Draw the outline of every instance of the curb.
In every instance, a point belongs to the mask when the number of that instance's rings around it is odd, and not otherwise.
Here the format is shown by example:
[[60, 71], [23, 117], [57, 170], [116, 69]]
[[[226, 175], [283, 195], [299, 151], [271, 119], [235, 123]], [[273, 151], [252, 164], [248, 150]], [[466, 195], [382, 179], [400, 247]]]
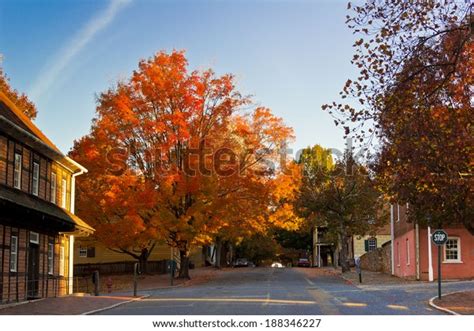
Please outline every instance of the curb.
[[[144, 291], [145, 293], [151, 291], [160, 290], [173, 289], [185, 286], [186, 285], [186, 281], [185, 283], [183, 283], [171, 286], [167, 286], [148, 288], [140, 288], [138, 291], [143, 293]], [[122, 291], [114, 291], [116, 292], [107, 293], [103, 293], [104, 295], [113, 296], [127, 295], [127, 296], [132, 292], [128, 291], [120, 292]], [[146, 296], [150, 296], [148, 295], [144, 295], [144, 297]]]
[[32, 303], [44, 300], [45, 298], [41, 298], [39, 299], [29, 300], [18, 302], [7, 304], [1, 304], [0, 306], [0, 310], [9, 308], [14, 307], [25, 304]]
[[[440, 311], [444, 312], [448, 314], [455, 315], [460, 315], [460, 314], [449, 309], [438, 306], [435, 303], [434, 305], [434, 300], [439, 297], [437, 296], [430, 298], [429, 303], [430, 306]], [[463, 292], [465, 291], [455, 291], [457, 292], [453, 292], [446, 294], [444, 296], [449, 295]]]
[[79, 315], [91, 315], [100, 312], [112, 309], [125, 304], [141, 300], [150, 296], [151, 295], [143, 295], [143, 296], [135, 298], [129, 300], [114, 304], [110, 306], [82, 313]]

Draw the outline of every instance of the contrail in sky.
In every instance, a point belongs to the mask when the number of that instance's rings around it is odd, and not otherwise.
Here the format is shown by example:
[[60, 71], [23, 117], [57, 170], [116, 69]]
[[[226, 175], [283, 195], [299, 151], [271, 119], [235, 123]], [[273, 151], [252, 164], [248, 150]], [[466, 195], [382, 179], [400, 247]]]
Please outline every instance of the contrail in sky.
[[109, 4], [105, 10], [87, 22], [78, 32], [54, 57], [54, 62], [49, 63], [41, 69], [39, 76], [33, 84], [29, 92], [29, 96], [32, 100], [36, 101], [51, 87], [71, 61], [80, 51], [86, 47], [88, 43], [92, 40], [97, 33], [106, 28], [123, 8], [131, 2], [131, 0], [111, 0]]

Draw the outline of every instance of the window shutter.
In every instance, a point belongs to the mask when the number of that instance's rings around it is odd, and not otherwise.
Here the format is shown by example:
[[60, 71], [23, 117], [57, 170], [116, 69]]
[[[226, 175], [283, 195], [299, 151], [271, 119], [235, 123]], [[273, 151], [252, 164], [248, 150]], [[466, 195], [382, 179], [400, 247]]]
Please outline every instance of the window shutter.
[[87, 257], [95, 257], [95, 247], [88, 247], [87, 250]]
[[364, 240], [364, 244], [365, 252], [368, 252], [369, 248], [369, 245], [368, 240]]

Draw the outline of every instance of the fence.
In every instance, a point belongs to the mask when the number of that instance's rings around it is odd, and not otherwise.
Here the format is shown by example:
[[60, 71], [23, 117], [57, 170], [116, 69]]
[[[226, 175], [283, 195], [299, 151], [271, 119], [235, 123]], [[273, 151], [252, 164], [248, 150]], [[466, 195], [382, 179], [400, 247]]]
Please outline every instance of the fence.
[[[86, 264], [74, 264], [74, 276], [88, 276], [90, 277], [93, 272], [97, 270], [102, 275], [125, 274], [133, 274], [133, 269], [136, 261], [125, 261], [121, 262], [102, 263]], [[162, 260], [158, 261], [148, 261], [146, 267], [147, 273], [158, 274], [165, 274], [167, 271], [167, 260]]]
[[[100, 277], [100, 293], [107, 293], [109, 290], [107, 283], [108, 279], [113, 279], [113, 289], [129, 288], [132, 280], [134, 266], [136, 262], [132, 261], [122, 262], [94, 264], [80, 264], [74, 266], [74, 277], [66, 277], [40, 274], [37, 279], [30, 280], [25, 273], [20, 273], [10, 274], [0, 279], [0, 304], [16, 302], [37, 298], [58, 297], [72, 293], [88, 293], [92, 294], [94, 291], [94, 284], [92, 278], [93, 271], [99, 271]], [[147, 274], [165, 274], [167, 271], [167, 260], [147, 261]]]

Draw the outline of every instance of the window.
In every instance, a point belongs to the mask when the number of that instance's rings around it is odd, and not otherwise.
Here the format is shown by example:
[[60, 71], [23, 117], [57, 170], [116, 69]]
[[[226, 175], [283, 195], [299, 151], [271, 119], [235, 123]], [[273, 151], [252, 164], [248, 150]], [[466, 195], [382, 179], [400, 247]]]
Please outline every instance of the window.
[[54, 253], [54, 243], [50, 242], [48, 245], [48, 274], [53, 275], [53, 271]]
[[407, 266], [410, 265], [410, 250], [409, 239], [406, 239], [406, 264]]
[[39, 244], [39, 234], [35, 232], [30, 232], [30, 243]]
[[11, 237], [10, 250], [10, 271], [13, 272], [17, 272], [18, 254], [18, 238], [16, 235], [12, 235]]
[[38, 195], [39, 189], [39, 164], [35, 162], [33, 164], [33, 169], [32, 188], [32, 194], [36, 196]]
[[95, 247], [88, 247], [87, 250], [87, 257], [95, 257]]
[[57, 180], [56, 173], [52, 173], [51, 176], [51, 201], [52, 203], [56, 203], [57, 195]]
[[67, 194], [67, 182], [65, 178], [62, 179], [61, 195], [62, 197], [61, 202], [61, 206], [64, 208], [66, 208]]
[[95, 257], [95, 247], [86, 247], [80, 246], [79, 249], [79, 257], [86, 258], [91, 258]]
[[79, 257], [87, 257], [87, 251], [88, 253], [87, 247], [80, 247], [79, 250]]
[[377, 247], [377, 239], [374, 237], [365, 240], [365, 250], [366, 252], [375, 251]]
[[64, 275], [64, 268], [65, 264], [64, 263], [65, 253], [65, 249], [63, 244], [61, 244], [60, 248], [59, 265], [59, 275], [62, 276]]
[[15, 153], [14, 160], [14, 187], [18, 189], [22, 188], [21, 187], [21, 182], [22, 162], [22, 155]]
[[453, 237], [449, 237], [445, 245], [445, 252], [444, 261], [447, 262], [461, 262], [461, 247], [460, 238]]

